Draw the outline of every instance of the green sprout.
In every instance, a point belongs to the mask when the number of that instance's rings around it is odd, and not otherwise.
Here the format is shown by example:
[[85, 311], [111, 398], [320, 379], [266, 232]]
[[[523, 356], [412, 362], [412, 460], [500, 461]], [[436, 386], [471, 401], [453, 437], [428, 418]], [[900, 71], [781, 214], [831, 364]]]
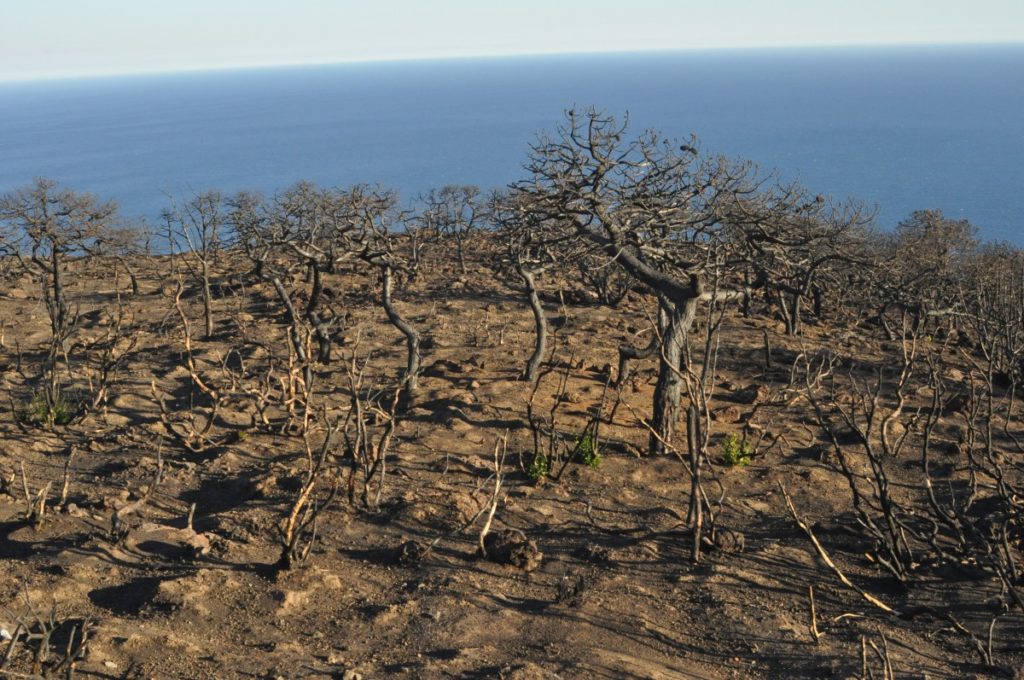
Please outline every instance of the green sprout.
[[40, 426], [67, 425], [79, 414], [80, 404], [69, 398], [61, 391], [57, 391], [52, 403], [46, 398], [46, 394], [41, 390], [34, 390], [26, 404], [17, 412], [17, 416], [20, 421], [29, 425]]
[[546, 456], [542, 453], [537, 453], [528, 467], [526, 472], [529, 478], [536, 481], [550, 474], [550, 464]]
[[576, 440], [574, 451], [579, 461], [588, 466], [595, 469], [599, 468], [602, 463], [603, 459], [598, 449], [596, 440], [592, 433], [586, 432]]
[[734, 467], [747, 465], [751, 462], [753, 455], [749, 444], [742, 439], [739, 435], [732, 433], [725, 436], [723, 441], [722, 460], [725, 464]]

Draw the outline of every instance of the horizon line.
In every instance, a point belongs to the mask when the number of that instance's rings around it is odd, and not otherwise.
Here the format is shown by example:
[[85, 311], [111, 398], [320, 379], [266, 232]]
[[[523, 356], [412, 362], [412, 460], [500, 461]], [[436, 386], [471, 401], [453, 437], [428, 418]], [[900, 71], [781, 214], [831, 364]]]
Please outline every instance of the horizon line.
[[942, 47], [973, 47], [1024, 46], [1024, 41], [1000, 41], [881, 41], [877, 42], [733, 45], [694, 47], [675, 47], [642, 49], [630, 48], [603, 50], [569, 50], [563, 51], [454, 53], [416, 56], [396, 54], [334, 59], [299, 61], [271, 61], [246, 64], [213, 64], [206, 66], [156, 68], [152, 69], [84, 72], [61, 72], [23, 77], [0, 76], [0, 85], [131, 77], [180, 75], [296, 68], [403, 63], [437, 62], [528, 58], [679, 53], [771, 50], [832, 49]]

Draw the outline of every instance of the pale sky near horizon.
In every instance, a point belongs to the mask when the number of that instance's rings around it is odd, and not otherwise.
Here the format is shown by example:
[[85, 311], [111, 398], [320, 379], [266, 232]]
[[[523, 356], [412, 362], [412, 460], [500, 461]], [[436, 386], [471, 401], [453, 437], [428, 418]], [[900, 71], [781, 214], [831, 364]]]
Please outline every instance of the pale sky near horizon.
[[79, 76], [357, 61], [619, 51], [846, 45], [953, 43], [1024, 43], [1024, 0], [637, 0], [4, 0], [0, 0], [0, 81]]

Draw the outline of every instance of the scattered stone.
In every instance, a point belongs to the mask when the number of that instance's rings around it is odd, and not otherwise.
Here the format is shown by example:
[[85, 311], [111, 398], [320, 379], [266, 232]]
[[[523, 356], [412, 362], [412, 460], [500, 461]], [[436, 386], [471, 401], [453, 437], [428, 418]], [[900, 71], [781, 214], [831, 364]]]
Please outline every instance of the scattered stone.
[[745, 537], [743, 533], [725, 528], [720, 528], [715, 532], [714, 541], [714, 545], [717, 550], [728, 553], [739, 553], [744, 551], [745, 547]]
[[405, 565], [415, 565], [424, 557], [428, 548], [421, 543], [414, 540], [405, 541], [399, 548], [398, 553], [398, 563]]
[[579, 570], [574, 570], [563, 575], [559, 582], [556, 597], [556, 603], [565, 604], [572, 606], [578, 606], [582, 601], [582, 597], [589, 585], [589, 580], [585, 571]]
[[424, 369], [422, 373], [424, 376], [439, 377], [444, 377], [453, 374], [465, 373], [462, 364], [445, 359], [439, 359]]
[[729, 424], [734, 424], [740, 422], [743, 418], [743, 414], [740, 408], [734, 405], [729, 405], [713, 410], [711, 414], [713, 421]]
[[485, 537], [484, 544], [488, 559], [497, 563], [511, 565], [528, 572], [533, 571], [540, 565], [543, 555], [538, 549], [535, 542], [528, 539], [524, 533], [518, 530], [509, 529], [492, 532]]
[[606, 563], [611, 561], [611, 553], [608, 548], [592, 543], [588, 543], [580, 548], [577, 553], [580, 558], [593, 563]]
[[759, 384], [755, 384], [734, 393], [734, 398], [740, 403], [753, 405], [765, 403], [770, 399], [771, 391], [767, 386]]

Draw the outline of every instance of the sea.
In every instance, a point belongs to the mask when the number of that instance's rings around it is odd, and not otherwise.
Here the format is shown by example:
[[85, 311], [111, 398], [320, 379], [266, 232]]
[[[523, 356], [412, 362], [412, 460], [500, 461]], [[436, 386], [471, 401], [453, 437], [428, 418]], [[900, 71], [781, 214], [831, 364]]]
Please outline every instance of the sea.
[[395, 189], [407, 199], [444, 184], [476, 184], [487, 190], [521, 179], [531, 143], [563, 122], [565, 109], [593, 106], [628, 120], [632, 133], [653, 129], [682, 140], [695, 133], [706, 151], [749, 160], [787, 180], [801, 181], [813, 193], [860, 200], [875, 209], [879, 226], [889, 229], [917, 209], [941, 209], [950, 217], [970, 220], [985, 238], [1024, 244], [1024, 45], [722, 50], [388, 62], [0, 83], [0, 193], [22, 186], [41, 176], [118, 201], [126, 215], [157, 221], [163, 208], [193, 192], [255, 190], [270, 195], [302, 179], [333, 187], [367, 182]]

